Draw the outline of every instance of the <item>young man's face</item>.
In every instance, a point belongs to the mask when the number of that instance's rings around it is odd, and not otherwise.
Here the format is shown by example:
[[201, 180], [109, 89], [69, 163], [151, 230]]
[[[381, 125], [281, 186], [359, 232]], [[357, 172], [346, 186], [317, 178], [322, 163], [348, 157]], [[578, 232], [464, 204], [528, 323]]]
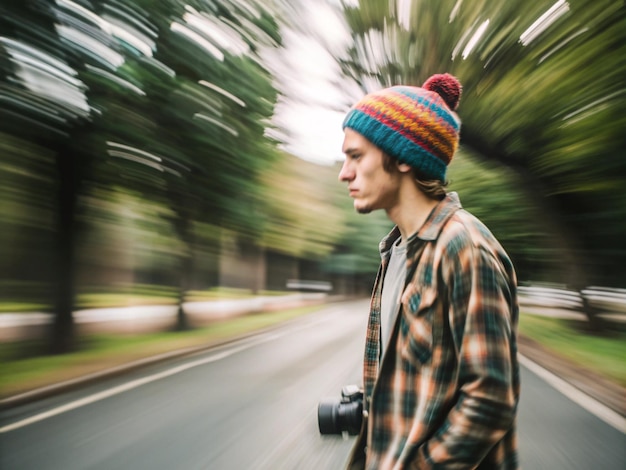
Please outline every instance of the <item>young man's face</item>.
[[394, 166], [389, 173], [383, 167], [383, 152], [363, 136], [350, 128], [346, 128], [342, 152], [346, 155], [345, 160], [339, 175], [339, 180], [347, 182], [350, 195], [354, 200], [354, 206], [358, 213], [368, 213], [380, 208], [388, 211], [398, 203], [398, 193], [400, 173]]

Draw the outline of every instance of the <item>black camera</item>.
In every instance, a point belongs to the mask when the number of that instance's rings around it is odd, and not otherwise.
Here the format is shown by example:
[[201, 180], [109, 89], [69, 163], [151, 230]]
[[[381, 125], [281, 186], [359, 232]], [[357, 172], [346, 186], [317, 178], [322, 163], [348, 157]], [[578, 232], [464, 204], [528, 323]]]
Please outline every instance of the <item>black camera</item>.
[[321, 401], [318, 406], [318, 425], [321, 434], [342, 434], [346, 432], [350, 435], [355, 435], [359, 433], [361, 426], [363, 415], [363, 392], [357, 385], [349, 385], [342, 388], [341, 399], [329, 399]]

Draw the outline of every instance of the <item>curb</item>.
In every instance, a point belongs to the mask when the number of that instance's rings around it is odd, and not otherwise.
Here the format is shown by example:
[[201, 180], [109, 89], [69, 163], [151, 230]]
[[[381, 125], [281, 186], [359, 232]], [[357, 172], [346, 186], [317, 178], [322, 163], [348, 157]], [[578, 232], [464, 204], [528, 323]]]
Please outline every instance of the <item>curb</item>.
[[204, 352], [264, 333], [281, 327], [287, 322], [283, 322], [264, 328], [225, 339], [198, 346], [180, 349], [137, 360], [124, 364], [47, 386], [42, 387], [0, 399], [0, 410], [31, 403], [44, 399], [53, 397], [62, 393], [78, 389], [87, 385], [93, 384], [103, 380], [123, 375], [146, 367], [182, 357]]

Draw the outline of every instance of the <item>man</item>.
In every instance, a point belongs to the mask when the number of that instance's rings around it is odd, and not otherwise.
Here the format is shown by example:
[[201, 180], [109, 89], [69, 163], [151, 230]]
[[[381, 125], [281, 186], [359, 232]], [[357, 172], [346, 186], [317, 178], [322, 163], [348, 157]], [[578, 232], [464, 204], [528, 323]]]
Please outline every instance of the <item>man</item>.
[[367, 330], [364, 366], [364, 422], [347, 467], [353, 469], [517, 469], [516, 412], [519, 395], [519, 374], [516, 343], [518, 312], [515, 271], [509, 258], [495, 238], [481, 222], [462, 208], [456, 193], [445, 193], [445, 171], [459, 144], [460, 121], [455, 113], [462, 89], [456, 77], [446, 74], [433, 76], [421, 87], [393, 87], [367, 95], [350, 110], [344, 121], [345, 140], [342, 148], [346, 158], [338, 178], [347, 183], [356, 210], [364, 214], [381, 208], [396, 225], [380, 245], [382, 261], [374, 288]]

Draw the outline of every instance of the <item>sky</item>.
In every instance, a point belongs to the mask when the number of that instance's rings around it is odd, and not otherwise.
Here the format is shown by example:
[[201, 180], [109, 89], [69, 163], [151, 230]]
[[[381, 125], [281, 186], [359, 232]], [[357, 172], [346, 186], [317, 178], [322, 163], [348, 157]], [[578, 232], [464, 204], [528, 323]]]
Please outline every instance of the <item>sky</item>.
[[[343, 140], [342, 121], [351, 104], [360, 98], [361, 93], [357, 86], [341, 78], [339, 66], [330, 53], [340, 54], [350, 42], [349, 32], [332, 0], [325, 2], [312, 2], [303, 0], [299, 6], [298, 21], [303, 27], [297, 30], [283, 30], [284, 50], [274, 52], [272, 70], [276, 77], [278, 88], [284, 93], [276, 108], [273, 124], [283, 130], [276, 135], [286, 142], [281, 147], [288, 152], [302, 158], [316, 163], [329, 164], [344, 159], [341, 150]], [[333, 82], [341, 82], [341, 86]]]

